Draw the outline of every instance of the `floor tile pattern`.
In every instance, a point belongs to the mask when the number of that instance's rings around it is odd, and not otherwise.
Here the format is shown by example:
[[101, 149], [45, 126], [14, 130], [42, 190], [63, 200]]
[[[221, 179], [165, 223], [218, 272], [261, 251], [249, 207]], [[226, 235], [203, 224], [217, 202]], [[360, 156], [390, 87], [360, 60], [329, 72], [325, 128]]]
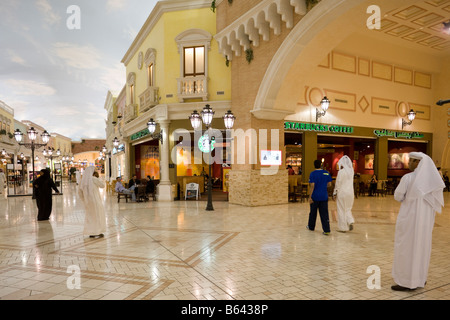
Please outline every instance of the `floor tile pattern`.
[[[393, 283], [391, 275], [395, 222], [400, 205], [389, 195], [382, 197], [359, 196], [355, 201], [353, 212], [356, 221], [354, 230], [346, 233], [336, 232], [336, 202], [330, 201], [329, 206], [332, 231], [330, 236], [323, 236], [319, 219], [314, 232], [306, 229], [310, 205], [300, 202], [274, 206], [252, 207], [233, 205], [223, 201], [214, 201], [214, 211], [205, 211], [206, 202], [193, 200], [171, 202], [117, 203], [117, 199], [107, 192], [102, 193], [107, 215], [107, 231], [102, 239], [83, 236], [84, 210], [73, 183], [63, 183], [63, 195], [54, 197], [53, 212], [50, 221], [36, 222], [37, 208], [31, 197], [0, 197], [0, 300], [247, 300], [400, 300], [450, 300], [450, 192], [444, 192], [446, 206], [441, 214], [436, 216], [430, 270], [426, 287], [409, 292], [394, 292], [389, 288]], [[373, 288], [374, 267], [380, 272], [381, 288]]]

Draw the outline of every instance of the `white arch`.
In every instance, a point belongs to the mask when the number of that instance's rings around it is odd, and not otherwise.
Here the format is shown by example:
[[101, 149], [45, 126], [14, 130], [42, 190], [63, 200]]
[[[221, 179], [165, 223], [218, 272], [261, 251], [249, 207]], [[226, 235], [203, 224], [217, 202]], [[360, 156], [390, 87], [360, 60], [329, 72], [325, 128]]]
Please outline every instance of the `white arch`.
[[[366, 11], [368, 5], [372, 4], [372, 0], [323, 0], [314, 7], [290, 32], [274, 56], [266, 71], [258, 92], [252, 112], [258, 118], [264, 119], [278, 110], [287, 114], [294, 112], [298, 97], [291, 94], [298, 91], [299, 80], [295, 82], [296, 87], [292, 87], [289, 79], [299, 78], [299, 74], [306, 74], [322, 62], [328, 53], [347, 37], [366, 25], [367, 16]], [[378, 2], [385, 12], [404, 5], [411, 4], [419, 0], [383, 0]], [[294, 69], [297, 74], [292, 74]]]

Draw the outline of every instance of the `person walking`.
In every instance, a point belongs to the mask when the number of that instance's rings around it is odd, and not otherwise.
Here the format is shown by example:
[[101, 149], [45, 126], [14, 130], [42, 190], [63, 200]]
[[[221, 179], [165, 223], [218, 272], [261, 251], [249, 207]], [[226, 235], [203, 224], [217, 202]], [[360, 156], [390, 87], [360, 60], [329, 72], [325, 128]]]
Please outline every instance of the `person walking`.
[[413, 290], [426, 285], [431, 253], [432, 241], [432, 235], [435, 219], [435, 212], [441, 213], [444, 204], [443, 191], [445, 185], [432, 159], [427, 155], [421, 152], [410, 152], [409, 157], [409, 169], [413, 172], [403, 175], [394, 193], [394, 200], [401, 202], [401, 204], [395, 227], [394, 256], [392, 270], [392, 275], [396, 284], [390, 288], [396, 291], [406, 291]]
[[6, 178], [4, 172], [3, 174], [3, 169], [0, 169], [0, 194], [2, 194], [3, 190], [6, 186]]
[[37, 220], [42, 221], [49, 220], [52, 210], [52, 189], [58, 194], [60, 193], [50, 175], [50, 171], [47, 169], [43, 169], [40, 171], [40, 175], [33, 183], [33, 187], [35, 195], [37, 207], [38, 207], [38, 215]]
[[354, 174], [353, 165], [351, 159], [345, 154], [338, 162], [339, 171], [337, 175], [335, 187], [333, 193], [333, 200], [336, 200], [337, 208], [338, 231], [345, 232], [353, 230], [354, 219], [352, 213], [352, 209], [354, 201], [354, 191], [353, 182]]
[[310, 188], [310, 194], [309, 198], [310, 208], [309, 219], [307, 229], [314, 231], [316, 222], [317, 214], [317, 209], [319, 212], [324, 236], [330, 234], [329, 214], [328, 209], [328, 192], [327, 188], [332, 185], [331, 184], [332, 179], [330, 174], [328, 171], [321, 169], [321, 160], [315, 160], [314, 163], [315, 170], [311, 173], [309, 178]]
[[99, 188], [105, 188], [105, 182], [99, 178], [98, 172], [95, 171], [95, 167], [91, 166], [85, 170], [82, 179], [80, 183], [78, 193], [84, 204], [86, 215], [85, 213], [84, 235], [88, 235], [91, 237], [102, 237], [106, 230], [106, 217], [104, 208], [99, 190]]
[[78, 169], [75, 171], [76, 183], [78, 185], [79, 185], [81, 181], [82, 176], [80, 171]]

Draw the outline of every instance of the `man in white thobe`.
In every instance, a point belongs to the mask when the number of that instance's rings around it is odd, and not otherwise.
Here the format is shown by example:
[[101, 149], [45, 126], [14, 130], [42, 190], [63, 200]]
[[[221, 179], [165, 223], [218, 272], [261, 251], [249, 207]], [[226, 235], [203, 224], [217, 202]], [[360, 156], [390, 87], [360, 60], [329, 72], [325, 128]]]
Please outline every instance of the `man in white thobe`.
[[444, 205], [443, 194], [444, 184], [432, 159], [422, 152], [410, 152], [409, 157], [409, 168], [412, 172], [403, 176], [394, 194], [394, 198], [401, 203], [395, 229], [394, 256], [392, 271], [392, 275], [396, 285], [392, 286], [392, 290], [401, 291], [415, 290], [419, 287], [424, 287], [426, 283], [431, 253], [432, 239], [432, 234], [435, 218], [435, 212], [441, 212]]
[[338, 232], [346, 232], [353, 229], [354, 219], [352, 213], [352, 209], [354, 201], [354, 189], [353, 185], [354, 173], [353, 164], [351, 160], [348, 156], [344, 155], [338, 162], [339, 171], [337, 176], [334, 190], [333, 195], [333, 200], [336, 200], [337, 208]]
[[91, 166], [85, 170], [79, 186], [78, 193], [84, 204], [86, 214], [85, 215], [84, 235], [88, 235], [91, 237], [102, 237], [106, 230], [106, 218], [105, 211], [99, 189], [105, 187], [105, 182], [99, 178], [95, 171], [95, 167]]
[[2, 169], [0, 169], [0, 194], [2, 194], [4, 187], [5, 189], [6, 179], [5, 174], [4, 174]]
[[77, 185], [79, 185], [81, 181], [82, 175], [81, 177], [81, 172], [78, 170], [75, 171], [76, 181]]

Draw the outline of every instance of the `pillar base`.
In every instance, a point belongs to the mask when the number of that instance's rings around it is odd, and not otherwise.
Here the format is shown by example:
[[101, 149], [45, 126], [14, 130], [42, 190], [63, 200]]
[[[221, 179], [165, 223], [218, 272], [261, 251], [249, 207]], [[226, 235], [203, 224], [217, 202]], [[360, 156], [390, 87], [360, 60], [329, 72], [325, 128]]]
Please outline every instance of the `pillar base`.
[[161, 182], [157, 187], [157, 196], [156, 194], [157, 201], [168, 202], [169, 202], [173, 201], [172, 186], [170, 183], [171, 182]]

